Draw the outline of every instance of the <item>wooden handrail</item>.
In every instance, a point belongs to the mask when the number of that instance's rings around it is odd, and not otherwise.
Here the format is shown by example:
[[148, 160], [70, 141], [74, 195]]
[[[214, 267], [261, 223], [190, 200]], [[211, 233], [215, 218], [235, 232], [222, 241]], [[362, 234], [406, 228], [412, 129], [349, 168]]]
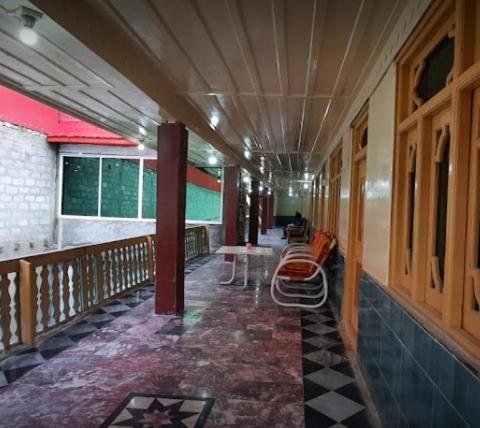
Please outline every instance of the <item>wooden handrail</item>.
[[[133, 288], [155, 281], [155, 253], [156, 239], [155, 235], [146, 235], [137, 237], [43, 253], [22, 258], [0, 262], [0, 322], [1, 342], [4, 352], [21, 343], [34, 345], [38, 334], [52, 329], [68, 321], [82, 313], [94, 309], [109, 300]], [[185, 255], [186, 261], [209, 252], [207, 226], [195, 225], [185, 229]], [[13, 280], [15, 292], [13, 302], [8, 291]], [[11, 331], [16, 324], [17, 330]], [[40, 319], [37, 324], [37, 313]]]

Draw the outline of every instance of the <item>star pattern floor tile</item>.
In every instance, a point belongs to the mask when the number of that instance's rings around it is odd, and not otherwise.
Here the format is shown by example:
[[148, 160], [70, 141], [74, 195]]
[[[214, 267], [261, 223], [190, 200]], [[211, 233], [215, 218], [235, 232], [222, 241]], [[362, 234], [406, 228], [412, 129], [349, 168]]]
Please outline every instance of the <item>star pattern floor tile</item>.
[[[54, 335], [47, 338], [38, 343], [36, 347], [29, 348], [21, 352], [7, 357], [0, 362], [0, 388], [13, 382], [21, 377], [34, 368], [38, 366], [84, 339], [146, 300], [154, 296], [154, 288], [153, 284], [148, 284], [106, 304], [79, 321], [75, 321]], [[200, 257], [186, 263], [185, 268], [185, 274], [187, 275], [214, 259], [217, 255], [209, 255]]]
[[328, 306], [315, 310], [302, 310], [302, 342], [305, 412], [305, 428], [371, 428], [366, 409], [343, 344], [333, 314]]
[[132, 393], [120, 404], [101, 426], [101, 428], [114, 427], [131, 427], [154, 428], [166, 427], [173, 428], [202, 428], [205, 424], [210, 411], [214, 403], [214, 398], [204, 398], [162, 395], [138, 394]]

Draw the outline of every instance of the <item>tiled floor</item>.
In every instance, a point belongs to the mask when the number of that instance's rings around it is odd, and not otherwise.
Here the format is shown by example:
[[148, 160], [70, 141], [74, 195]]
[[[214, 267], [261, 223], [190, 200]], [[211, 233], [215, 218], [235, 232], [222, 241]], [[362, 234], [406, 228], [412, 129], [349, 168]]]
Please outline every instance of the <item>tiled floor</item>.
[[115, 427], [161, 427], [161, 426], [173, 428], [200, 428], [204, 427], [209, 413], [215, 400], [210, 398], [167, 396], [138, 394], [130, 394], [118, 407], [106, 421], [102, 424], [100, 428]]
[[[336, 326], [328, 309], [316, 314], [276, 306], [271, 300], [269, 287], [252, 285], [248, 290], [235, 286], [222, 286], [218, 283], [230, 276], [232, 266], [219, 257], [211, 257], [207, 265], [199, 267], [186, 278], [186, 310], [182, 317], [158, 316], [153, 314], [154, 299], [135, 300], [137, 296], [129, 296], [104, 308], [23, 357], [23, 375], [0, 390], [0, 427], [65, 427], [132, 426], [176, 426], [197, 428], [260, 427], [301, 428], [308, 426], [365, 427], [364, 408], [358, 398], [349, 364], [346, 360]], [[274, 265], [274, 258], [271, 263], [252, 265], [252, 283], [267, 281]], [[262, 244], [275, 246], [276, 255], [283, 244], [274, 232], [272, 237], [263, 237]], [[304, 356], [302, 373], [302, 346]], [[139, 293], [152, 293], [147, 289]]]
[[367, 412], [343, 344], [337, 328], [337, 324], [329, 306], [310, 311], [302, 310], [301, 314], [305, 412], [305, 428], [345, 427], [352, 428], [371, 428]]
[[[123, 296], [111, 302], [87, 316], [83, 319], [70, 325], [54, 335], [39, 343], [37, 347], [25, 350], [0, 362], [0, 388], [8, 384], [13, 382], [34, 368], [44, 363], [51, 358], [72, 346], [76, 345], [79, 341], [88, 336], [133, 308], [154, 295], [154, 285], [148, 285]], [[190, 274], [200, 267], [206, 264], [215, 258], [215, 254], [196, 258], [186, 263], [185, 270], [186, 275]]]

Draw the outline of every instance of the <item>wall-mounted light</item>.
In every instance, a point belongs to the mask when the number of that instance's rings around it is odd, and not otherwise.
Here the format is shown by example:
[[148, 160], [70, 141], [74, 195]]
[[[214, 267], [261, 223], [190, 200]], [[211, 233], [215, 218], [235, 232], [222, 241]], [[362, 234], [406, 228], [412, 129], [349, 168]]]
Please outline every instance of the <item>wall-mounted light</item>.
[[34, 29], [33, 29], [38, 19], [40, 19], [43, 15], [41, 12], [22, 6], [14, 10], [6, 13], [15, 17], [21, 22], [23, 27], [19, 31], [18, 36], [20, 41], [29, 46], [35, 45], [38, 41], [38, 36]]
[[218, 159], [214, 156], [213, 155], [208, 158], [208, 163], [211, 165], [216, 165], [218, 163]]

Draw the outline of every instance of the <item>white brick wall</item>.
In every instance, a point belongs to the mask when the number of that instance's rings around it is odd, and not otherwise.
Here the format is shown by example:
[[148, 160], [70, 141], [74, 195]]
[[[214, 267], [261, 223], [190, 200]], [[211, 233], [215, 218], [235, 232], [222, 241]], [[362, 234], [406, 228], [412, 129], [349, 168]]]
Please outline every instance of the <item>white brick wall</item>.
[[4, 122], [0, 122], [0, 258], [21, 256], [30, 251], [37, 251], [53, 241], [54, 225], [56, 165], [56, 151], [55, 147], [47, 143], [45, 135], [14, 126]]

